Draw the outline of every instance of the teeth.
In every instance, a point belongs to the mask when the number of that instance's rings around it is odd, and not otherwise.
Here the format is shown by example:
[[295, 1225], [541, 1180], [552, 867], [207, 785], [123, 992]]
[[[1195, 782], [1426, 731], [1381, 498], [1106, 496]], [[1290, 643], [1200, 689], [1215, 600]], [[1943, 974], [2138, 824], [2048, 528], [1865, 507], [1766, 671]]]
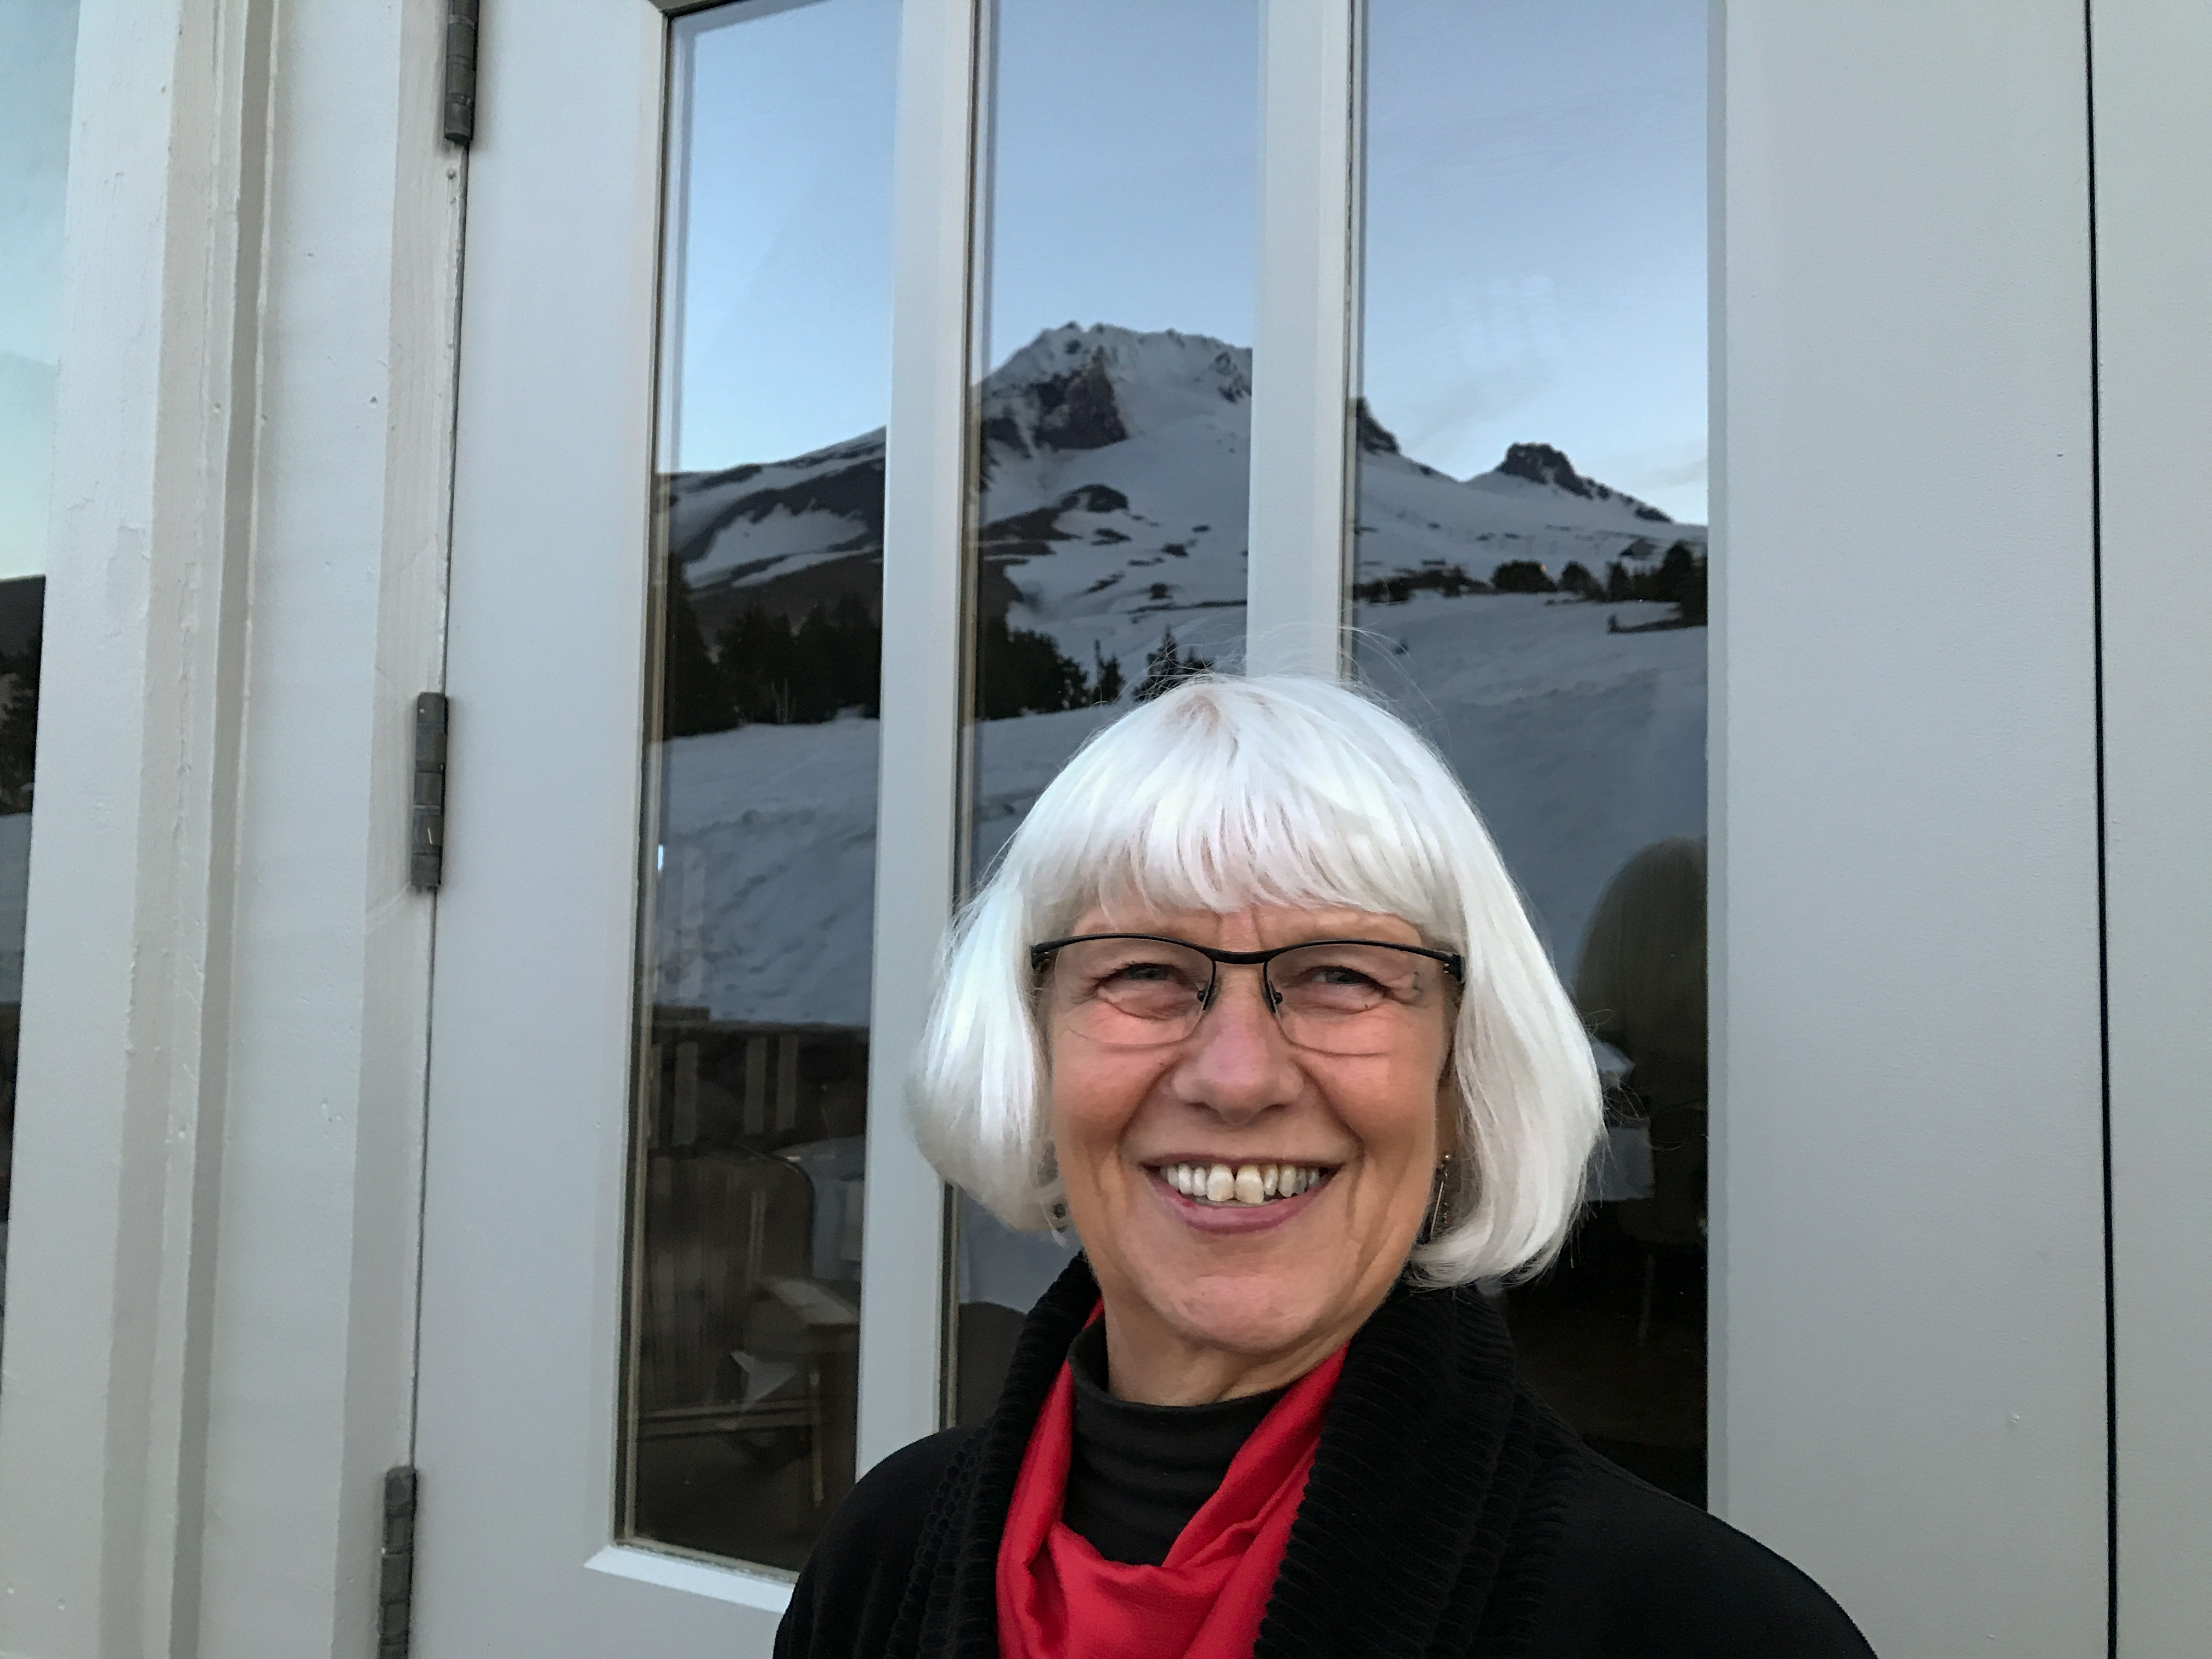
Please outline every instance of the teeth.
[[1266, 1164], [1180, 1164], [1164, 1167], [1159, 1173], [1174, 1189], [1194, 1200], [1210, 1204], [1256, 1206], [1279, 1198], [1295, 1197], [1319, 1184], [1324, 1172], [1316, 1166]]

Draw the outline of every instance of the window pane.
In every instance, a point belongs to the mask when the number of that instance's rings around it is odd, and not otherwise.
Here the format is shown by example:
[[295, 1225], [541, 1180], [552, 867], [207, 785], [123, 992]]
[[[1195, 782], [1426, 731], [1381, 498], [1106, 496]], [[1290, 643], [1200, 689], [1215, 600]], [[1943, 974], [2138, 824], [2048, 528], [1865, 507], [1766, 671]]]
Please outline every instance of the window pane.
[[673, 24], [663, 335], [659, 626], [645, 873], [623, 1532], [637, 1539], [795, 1570], [853, 1474], [876, 795], [896, 0], [771, 1], [698, 13]]
[[[1239, 655], [1243, 642], [1251, 354], [1255, 296], [1260, 15], [1256, 0], [1009, 0], [995, 9], [986, 253], [976, 334], [985, 362], [977, 436], [974, 871], [980, 877], [1063, 761], [1103, 721], [1192, 668]], [[994, 1401], [1020, 1316], [1070, 1256], [1073, 1241], [1012, 1233], [963, 1200], [959, 1281], [958, 1415], [972, 1421]]]
[[1704, 1], [1370, 0], [1363, 403], [1358, 424], [1355, 609], [1363, 673], [1427, 725], [1474, 794], [1595, 1035], [1612, 1082], [1608, 1153], [1592, 1178], [1592, 1211], [1558, 1268], [1509, 1297], [1516, 1344], [1534, 1382], [1601, 1452], [1693, 1502], [1704, 1500], [1706, 1079], [1705, 974], [1706, 281]]
[[0, 1291], [4, 1281], [15, 1104], [15, 1059], [21, 988], [44, 580], [47, 562], [49, 491], [58, 343], [62, 246], [78, 8], [74, 0], [51, 0], [44, 5], [0, 7]]

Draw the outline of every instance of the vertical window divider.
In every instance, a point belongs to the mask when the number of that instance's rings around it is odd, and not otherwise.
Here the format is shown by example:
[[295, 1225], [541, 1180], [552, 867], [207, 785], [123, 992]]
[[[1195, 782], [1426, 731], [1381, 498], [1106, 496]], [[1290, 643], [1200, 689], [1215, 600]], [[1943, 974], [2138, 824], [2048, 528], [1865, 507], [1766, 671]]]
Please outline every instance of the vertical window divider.
[[980, 0], [903, 0], [898, 74], [890, 410], [886, 436], [879, 800], [895, 809], [878, 833], [856, 1474], [939, 1426], [945, 1345], [947, 1208], [944, 1188], [920, 1151], [905, 1114], [906, 1075], [928, 1016], [939, 941], [953, 910], [964, 842], [968, 582], [965, 548], [972, 371], [970, 337]]
[[1298, 671], [1335, 676], [1344, 672], [1341, 643], [1351, 507], [1350, 443], [1357, 341], [1359, 0], [1266, 0], [1263, 29], [1260, 281], [1254, 356], [1246, 659], [1251, 672]]

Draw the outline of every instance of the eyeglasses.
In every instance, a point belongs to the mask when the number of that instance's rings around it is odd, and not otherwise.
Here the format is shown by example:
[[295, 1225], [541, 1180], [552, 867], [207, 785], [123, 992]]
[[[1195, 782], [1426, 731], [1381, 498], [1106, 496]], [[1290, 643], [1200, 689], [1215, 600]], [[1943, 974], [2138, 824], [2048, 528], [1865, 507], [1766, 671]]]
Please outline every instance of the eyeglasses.
[[1389, 1052], [1411, 1031], [1416, 1014], [1440, 1002], [1445, 980], [1464, 984], [1463, 957], [1422, 947], [1358, 939], [1322, 939], [1257, 951], [1224, 951], [1163, 936], [1099, 933], [1047, 941], [1030, 947], [1033, 969], [1054, 969], [1052, 995], [1073, 1032], [1108, 1047], [1142, 1048], [1168, 1045], [1190, 1036], [1216, 999], [1221, 965], [1259, 967], [1266, 1000], [1289, 1040], [1300, 1047], [1342, 1055]]

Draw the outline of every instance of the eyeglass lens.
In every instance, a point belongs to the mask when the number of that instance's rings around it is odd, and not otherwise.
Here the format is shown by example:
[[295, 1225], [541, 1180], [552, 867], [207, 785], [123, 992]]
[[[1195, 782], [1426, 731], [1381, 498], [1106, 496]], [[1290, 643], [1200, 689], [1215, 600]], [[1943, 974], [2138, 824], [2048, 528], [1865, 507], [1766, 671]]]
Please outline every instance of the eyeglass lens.
[[[1440, 963], [1382, 944], [1328, 942], [1290, 950], [1263, 964], [1267, 999], [1291, 1041], [1304, 1047], [1338, 1054], [1376, 1052], [1391, 1047], [1414, 1013], [1436, 1001], [1444, 975]], [[1176, 1042], [1189, 1035], [1239, 968], [1220, 968], [1200, 950], [1168, 941], [1120, 937], [1079, 941], [1055, 951], [1053, 972], [1054, 1000], [1074, 1033], [1115, 1047], [1146, 1047]]]

